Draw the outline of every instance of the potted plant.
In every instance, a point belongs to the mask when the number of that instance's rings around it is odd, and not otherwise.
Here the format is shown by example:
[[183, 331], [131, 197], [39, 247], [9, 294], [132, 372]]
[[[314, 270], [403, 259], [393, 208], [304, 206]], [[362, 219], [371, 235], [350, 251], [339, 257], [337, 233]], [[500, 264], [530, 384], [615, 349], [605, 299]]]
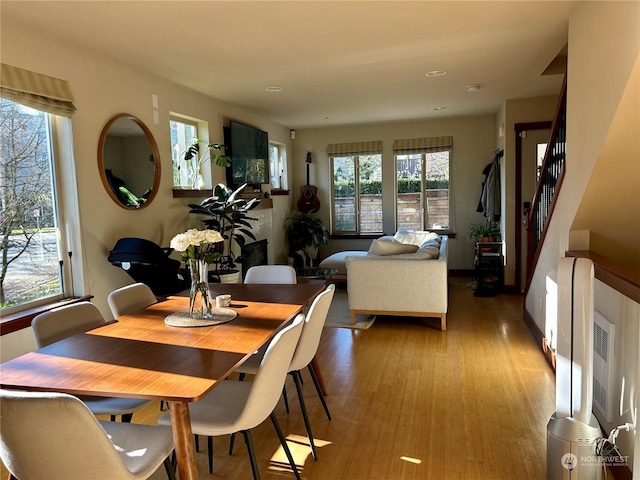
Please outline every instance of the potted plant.
[[492, 242], [498, 240], [501, 234], [499, 223], [487, 220], [482, 223], [476, 223], [470, 224], [467, 234], [468, 237], [473, 239], [477, 242]]
[[194, 138], [191, 143], [183, 153], [183, 157], [190, 171], [189, 174], [191, 181], [191, 186], [198, 189], [198, 178], [200, 174], [200, 169], [207, 157], [207, 153], [214, 164], [221, 167], [227, 167], [231, 165], [231, 158], [225, 154], [226, 146], [222, 144], [206, 144], [206, 149], [200, 156], [200, 144], [203, 143], [200, 139]]
[[309, 214], [300, 212], [297, 216], [288, 218], [287, 220], [288, 228], [288, 235], [289, 247], [292, 252], [299, 250], [306, 250], [314, 260], [317, 255], [318, 248], [322, 245], [327, 245], [329, 238], [329, 231], [320, 218], [314, 218]]
[[240, 273], [236, 265], [242, 263], [242, 257], [234, 254], [234, 244], [241, 250], [246, 242], [246, 237], [256, 241], [255, 235], [251, 232], [251, 221], [257, 221], [257, 219], [249, 216], [248, 212], [258, 206], [260, 199], [256, 198], [247, 199], [241, 198], [240, 194], [246, 186], [246, 183], [234, 190], [221, 183], [214, 188], [213, 195], [205, 199], [199, 204], [190, 204], [190, 213], [202, 215], [209, 218], [202, 220], [208, 229], [217, 230], [222, 236], [224, 241], [220, 243], [220, 256], [213, 262], [214, 268], [214, 274], [218, 280], [223, 281], [221, 275], [236, 274], [235, 279], [239, 278]]

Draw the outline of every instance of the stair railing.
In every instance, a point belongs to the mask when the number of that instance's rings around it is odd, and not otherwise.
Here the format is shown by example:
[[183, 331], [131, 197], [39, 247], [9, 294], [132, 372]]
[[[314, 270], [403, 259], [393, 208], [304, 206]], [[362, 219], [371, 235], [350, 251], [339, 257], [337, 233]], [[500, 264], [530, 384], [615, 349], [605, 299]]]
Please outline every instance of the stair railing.
[[525, 295], [529, 288], [533, 274], [555, 205], [565, 173], [566, 153], [566, 75], [565, 75], [553, 122], [549, 141], [546, 151], [527, 223], [527, 279], [524, 291]]

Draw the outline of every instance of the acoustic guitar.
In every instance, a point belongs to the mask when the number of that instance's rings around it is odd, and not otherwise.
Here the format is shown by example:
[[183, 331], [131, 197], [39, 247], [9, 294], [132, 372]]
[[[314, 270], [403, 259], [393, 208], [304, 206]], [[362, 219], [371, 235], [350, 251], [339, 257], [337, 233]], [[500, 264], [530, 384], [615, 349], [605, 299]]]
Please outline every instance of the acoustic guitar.
[[310, 213], [317, 212], [320, 208], [320, 203], [317, 194], [317, 186], [310, 185], [309, 172], [309, 167], [312, 162], [312, 155], [310, 151], [306, 154], [307, 172], [307, 184], [300, 188], [301, 192], [301, 197], [298, 203], [298, 210], [303, 213]]

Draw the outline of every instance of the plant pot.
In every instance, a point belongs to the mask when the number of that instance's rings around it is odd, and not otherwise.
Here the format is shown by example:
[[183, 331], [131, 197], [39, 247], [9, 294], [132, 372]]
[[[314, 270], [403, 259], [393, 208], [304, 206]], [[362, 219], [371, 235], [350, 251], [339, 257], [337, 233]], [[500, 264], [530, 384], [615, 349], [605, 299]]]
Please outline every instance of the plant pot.
[[233, 270], [225, 273], [210, 272], [214, 279], [219, 279], [219, 283], [234, 284], [241, 283], [241, 272]]

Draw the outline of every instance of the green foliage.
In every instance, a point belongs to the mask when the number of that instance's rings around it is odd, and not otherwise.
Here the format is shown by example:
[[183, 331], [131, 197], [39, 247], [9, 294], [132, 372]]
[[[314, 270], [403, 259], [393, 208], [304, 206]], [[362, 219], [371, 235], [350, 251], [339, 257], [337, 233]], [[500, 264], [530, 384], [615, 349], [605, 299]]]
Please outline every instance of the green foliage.
[[295, 217], [291, 217], [287, 219], [288, 229], [288, 237], [290, 249], [294, 251], [307, 247], [313, 246], [318, 247], [329, 242], [329, 232], [327, 228], [323, 223], [321, 219], [312, 217], [310, 214], [300, 213]]
[[499, 238], [501, 234], [500, 227], [499, 223], [487, 220], [483, 223], [476, 223], [470, 224], [467, 234], [468, 237], [473, 239], [486, 238]]
[[[211, 161], [215, 164], [222, 167], [227, 167], [231, 165], [231, 158], [226, 155], [225, 156], [226, 146], [222, 144], [207, 144], [206, 147], [210, 155]], [[192, 142], [183, 153], [183, 159], [190, 165], [192, 160], [196, 158], [197, 162], [198, 168], [201, 166], [206, 158], [206, 153], [199, 157], [201, 139], [194, 138]]]
[[239, 196], [246, 186], [245, 184], [233, 190], [221, 183], [216, 186], [211, 197], [206, 198], [199, 204], [190, 204], [190, 213], [202, 215], [208, 217], [202, 221], [208, 228], [219, 232], [225, 240], [220, 243], [222, 250], [219, 257], [214, 263], [216, 270], [226, 273], [235, 268], [237, 263], [242, 263], [243, 260], [241, 256], [236, 257], [231, 246], [235, 244], [241, 249], [245, 245], [247, 237], [255, 241], [256, 237], [250, 230], [252, 226], [250, 222], [258, 220], [254, 217], [250, 217], [247, 212], [257, 207], [261, 199], [256, 198], [244, 199]]

